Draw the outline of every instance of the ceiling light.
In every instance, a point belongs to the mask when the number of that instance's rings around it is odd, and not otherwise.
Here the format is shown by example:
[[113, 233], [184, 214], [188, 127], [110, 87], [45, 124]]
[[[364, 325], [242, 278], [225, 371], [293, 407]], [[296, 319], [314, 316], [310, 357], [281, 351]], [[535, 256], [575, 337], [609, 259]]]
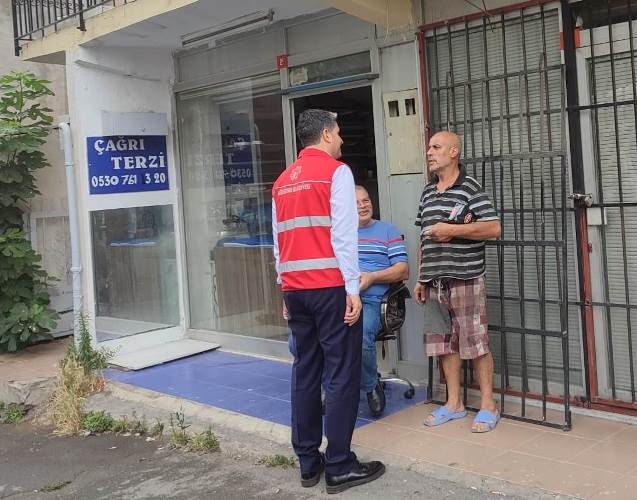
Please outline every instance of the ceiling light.
[[272, 23], [274, 16], [274, 9], [269, 9], [266, 11], [260, 11], [238, 17], [227, 22], [219, 25], [190, 33], [181, 36], [182, 47], [190, 47], [202, 43], [207, 43], [219, 36], [246, 30], [257, 26]]

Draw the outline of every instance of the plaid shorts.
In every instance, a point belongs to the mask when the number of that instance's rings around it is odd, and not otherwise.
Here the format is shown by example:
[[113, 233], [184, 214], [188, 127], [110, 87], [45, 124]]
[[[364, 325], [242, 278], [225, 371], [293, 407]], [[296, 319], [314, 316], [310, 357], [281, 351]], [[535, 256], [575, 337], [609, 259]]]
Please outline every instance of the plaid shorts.
[[490, 352], [489, 347], [485, 284], [484, 277], [467, 280], [453, 279], [445, 279], [434, 282], [428, 282], [425, 286], [426, 293], [425, 310], [425, 322], [423, 339], [426, 356], [436, 356], [454, 353], [459, 353], [462, 359], [474, 359]]

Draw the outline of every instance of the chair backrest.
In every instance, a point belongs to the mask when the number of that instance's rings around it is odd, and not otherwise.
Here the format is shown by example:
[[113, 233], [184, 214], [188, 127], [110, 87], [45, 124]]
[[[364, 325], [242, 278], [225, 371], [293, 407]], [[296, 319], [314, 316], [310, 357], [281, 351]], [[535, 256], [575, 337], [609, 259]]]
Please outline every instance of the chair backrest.
[[412, 297], [409, 290], [403, 282], [393, 283], [384, 295], [381, 302], [380, 311], [380, 315], [382, 329], [377, 336], [377, 340], [391, 336], [395, 338], [396, 332], [401, 328], [404, 323], [406, 314], [406, 309], [405, 300]]

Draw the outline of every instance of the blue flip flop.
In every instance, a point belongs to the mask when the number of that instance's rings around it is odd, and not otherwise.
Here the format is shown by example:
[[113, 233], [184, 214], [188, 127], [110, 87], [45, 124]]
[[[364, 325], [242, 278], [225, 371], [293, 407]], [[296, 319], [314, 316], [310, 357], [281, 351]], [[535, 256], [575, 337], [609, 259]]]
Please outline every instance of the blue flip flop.
[[441, 406], [435, 410], [430, 414], [434, 419], [432, 423], [428, 423], [425, 419], [424, 425], [431, 427], [441, 425], [450, 421], [463, 418], [467, 416], [467, 411], [465, 410], [457, 412], [453, 412], [445, 406]]
[[487, 424], [487, 428], [484, 430], [476, 430], [472, 427], [471, 431], [475, 433], [484, 433], [492, 431], [497, 425], [500, 419], [500, 413], [497, 408], [494, 413], [490, 411], [486, 410], [480, 410], [475, 417], [472, 424]]

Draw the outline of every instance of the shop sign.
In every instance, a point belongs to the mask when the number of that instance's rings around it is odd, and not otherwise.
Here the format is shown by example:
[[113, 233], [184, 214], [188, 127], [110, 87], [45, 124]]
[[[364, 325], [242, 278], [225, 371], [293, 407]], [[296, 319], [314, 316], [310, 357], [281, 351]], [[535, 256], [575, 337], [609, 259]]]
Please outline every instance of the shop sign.
[[166, 135], [143, 135], [141, 136], [109, 136], [87, 137], [87, 150], [90, 194], [104, 194], [151, 191], [165, 190], [169, 189], [166, 139]]
[[252, 148], [253, 143], [249, 134], [222, 134], [223, 170], [225, 185], [244, 184], [250, 184], [254, 183]]

